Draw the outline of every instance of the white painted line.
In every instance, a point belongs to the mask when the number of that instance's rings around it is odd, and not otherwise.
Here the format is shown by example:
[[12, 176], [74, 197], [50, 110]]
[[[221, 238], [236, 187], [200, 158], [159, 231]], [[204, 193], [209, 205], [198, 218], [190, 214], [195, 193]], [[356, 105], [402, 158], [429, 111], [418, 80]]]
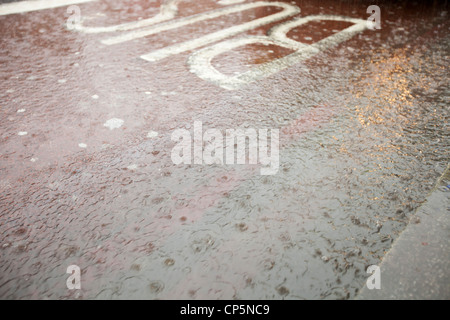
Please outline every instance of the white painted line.
[[92, 27], [84, 26], [80, 23], [73, 26], [75, 30], [86, 33], [101, 33], [121, 31], [125, 31], [134, 29], [139, 28], [146, 27], [172, 19], [177, 15], [178, 9], [178, 3], [182, 0], [169, 0], [160, 5], [160, 12], [155, 16], [151, 18], [133, 22], [103, 27]]
[[0, 16], [35, 11], [65, 6], [84, 3], [89, 2], [96, 1], [98, 0], [36, 0], [32, 1], [24, 1], [11, 3], [1, 4], [0, 7]]
[[[296, 6], [279, 2], [256, 2], [228, 8], [226, 10], [237, 12], [253, 8], [274, 6], [283, 8], [283, 11], [239, 25], [231, 27], [206, 35], [202, 37], [164, 48], [141, 56], [142, 59], [149, 61], [157, 61], [173, 55], [192, 50], [239, 34], [262, 26], [274, 22], [287, 18], [299, 13], [300, 9]], [[206, 19], [203, 16], [199, 21]]]
[[[133, 31], [123, 35], [103, 40], [102, 43], [108, 45], [113, 45], [170, 30], [183, 27], [195, 23], [220, 17], [226, 15], [260, 7], [275, 6], [283, 8], [283, 11], [275, 14], [240, 25], [229, 28], [192, 41], [200, 42], [208, 44], [239, 33], [244, 32], [253, 28], [286, 18], [301, 12], [299, 8], [289, 4], [278, 2], [268, 2], [263, 1], [222, 8], [207, 12], [168, 22], [144, 29]], [[190, 40], [179, 45], [175, 45], [171, 47], [167, 47], [161, 50], [156, 51], [158, 56], [164, 57], [175, 49], [178, 53], [195, 48], [199, 45], [193, 45]]]
[[[181, 0], [168, 0], [160, 5], [160, 12], [154, 17], [138, 21], [103, 27], [93, 27], [83, 26], [82, 23], [74, 25], [74, 29], [86, 33], [102, 33], [122, 31], [126, 31], [151, 26], [163, 22], [174, 19], [178, 12], [178, 5]], [[218, 10], [212, 11], [213, 15], [209, 18], [207, 13], [203, 13], [197, 14], [189, 18], [179, 20], [182, 24], [187, 19], [188, 23], [192, 23], [206, 19], [209, 19], [232, 12], [237, 12], [233, 9], [230, 11], [225, 11], [214, 17], [214, 13]], [[224, 5], [230, 5], [240, 3], [247, 0], [223, 0], [218, 3]], [[162, 31], [170, 30], [163, 27]], [[115, 44], [120, 42], [116, 42], [114, 43], [106, 43], [109, 44]], [[171, 29], [180, 26], [170, 27]], [[249, 8], [255, 5], [250, 5], [251, 6], [246, 8]], [[125, 39], [129, 39], [127, 35]], [[198, 20], [200, 16], [201, 20]], [[161, 32], [160, 30], [155, 32]], [[130, 39], [135, 39], [136, 37]]]
[[218, 1], [218, 3], [225, 6], [226, 5], [230, 5], [244, 2], [247, 0], [222, 0]]
[[[188, 64], [191, 72], [204, 80], [209, 81], [227, 90], [234, 90], [244, 85], [269, 76], [280, 71], [290, 67], [340, 43], [349, 39], [358, 33], [366, 30], [366, 20], [329, 15], [316, 15], [293, 20], [277, 25], [270, 30], [268, 36], [249, 36], [242, 38], [227, 40], [199, 50], [191, 55], [188, 60]], [[220, 72], [212, 66], [211, 61], [217, 56], [232, 49], [254, 43], [260, 43], [266, 45], [272, 44], [294, 50], [295, 52], [284, 57], [257, 66], [246, 72], [232, 76], [228, 76]], [[317, 21], [326, 20], [351, 22], [353, 25], [335, 34], [310, 45], [293, 40], [287, 37], [288, 32], [294, 28], [311, 21]]]

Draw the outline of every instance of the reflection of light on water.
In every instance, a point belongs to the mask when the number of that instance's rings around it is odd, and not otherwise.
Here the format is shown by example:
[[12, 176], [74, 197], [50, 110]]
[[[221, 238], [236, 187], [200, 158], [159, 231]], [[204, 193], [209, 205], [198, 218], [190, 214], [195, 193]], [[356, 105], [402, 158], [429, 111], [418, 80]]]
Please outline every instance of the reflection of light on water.
[[[411, 186], [403, 185], [402, 179], [408, 179], [408, 173], [403, 170], [407, 167], [414, 167], [414, 163], [405, 166], [404, 162], [420, 153], [414, 151], [415, 146], [410, 146], [406, 140], [411, 138], [407, 129], [416, 126], [420, 119], [420, 111], [417, 102], [410, 89], [416, 87], [419, 82], [423, 88], [427, 86], [421, 78], [422, 74], [417, 72], [417, 62], [403, 49], [391, 52], [381, 49], [373, 58], [362, 63], [366, 67], [362, 77], [352, 81], [352, 95], [358, 103], [351, 112], [355, 126], [350, 129], [353, 136], [350, 140], [344, 139], [337, 150], [348, 157], [359, 162], [364, 166], [364, 170], [358, 171], [354, 169], [358, 176], [372, 186], [384, 185], [388, 180], [402, 188], [404, 193], [408, 193]], [[375, 192], [369, 189], [360, 192], [360, 197], [380, 206], [386, 201], [391, 201], [389, 194]], [[383, 222], [396, 219], [396, 217], [374, 217]], [[350, 156], [356, 152], [363, 155], [363, 157]]]
[[366, 127], [383, 123], [388, 126], [398, 124], [399, 122], [406, 123], [410, 121], [407, 117], [398, 116], [407, 112], [407, 108], [412, 107], [414, 98], [408, 88], [408, 84], [409, 80], [406, 75], [413, 73], [412, 66], [410, 62], [410, 58], [406, 56], [406, 52], [404, 50], [396, 52], [393, 56], [387, 58], [383, 58], [377, 61], [370, 61], [369, 67], [372, 72], [367, 79], [362, 79], [363, 87], [367, 86], [369, 89], [356, 92], [355, 95], [358, 99], [364, 97], [370, 101], [369, 105], [356, 107], [356, 112], [358, 120], [362, 127]]
[[[357, 152], [364, 156], [358, 158], [366, 168], [357, 173], [373, 187], [389, 181], [405, 194], [410, 194], [416, 190], [422, 190], [432, 183], [433, 178], [428, 181], [424, 180], [418, 185], [410, 182], [414, 174], [423, 176], [433, 170], [426, 166], [444, 151], [432, 147], [441, 141], [442, 137], [436, 136], [441, 130], [439, 126], [446, 126], [446, 113], [441, 111], [443, 100], [436, 95], [446, 84], [443, 80], [445, 76], [441, 65], [435, 63], [434, 56], [403, 49], [392, 50], [380, 49], [372, 58], [362, 62], [364, 66], [363, 76], [352, 81], [352, 95], [359, 103], [351, 109], [351, 117], [355, 125], [346, 132], [353, 132], [353, 137], [348, 141], [343, 141], [338, 151], [347, 155]], [[366, 199], [372, 201], [391, 201], [391, 195], [382, 193]], [[417, 202], [409, 197], [407, 201], [402, 201], [401, 206], [406, 207]], [[366, 195], [361, 192], [361, 197]]]
[[[415, 118], [418, 115], [413, 110], [415, 99], [411, 94], [409, 85], [411, 82], [411, 77], [414, 73], [413, 66], [411, 59], [404, 50], [397, 50], [387, 58], [382, 58], [377, 61], [370, 60], [369, 67], [370, 72], [367, 78], [361, 79], [359, 84], [362, 89], [355, 92], [355, 96], [359, 99], [367, 100], [369, 104], [356, 106], [355, 111], [356, 119], [364, 131], [368, 133], [368, 137], [375, 137], [379, 139], [376, 144], [371, 146], [368, 150], [367, 156], [378, 162], [384, 161], [384, 169], [391, 170], [397, 161], [392, 158], [397, 154], [402, 154], [402, 147], [392, 142], [396, 139], [401, 139], [404, 135], [404, 129], [416, 123]], [[377, 164], [378, 170], [383, 170], [383, 167]]]

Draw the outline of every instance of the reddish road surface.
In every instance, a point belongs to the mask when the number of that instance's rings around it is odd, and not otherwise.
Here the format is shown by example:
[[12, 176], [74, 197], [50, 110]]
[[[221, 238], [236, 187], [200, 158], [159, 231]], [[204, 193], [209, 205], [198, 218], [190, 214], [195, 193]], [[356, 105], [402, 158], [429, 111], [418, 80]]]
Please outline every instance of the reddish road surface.
[[[60, 0], [34, 0], [23, 2], [0, 1], [0, 116], [0, 299], [121, 299], [125, 298], [162, 299], [352, 299], [365, 284], [367, 266], [378, 265], [448, 164], [450, 150], [448, 69], [449, 41], [448, 5], [443, 2], [379, 2], [381, 29], [370, 30], [368, 1], [325, 1], [153, 0]], [[176, 129], [185, 129], [194, 137], [194, 123], [201, 120], [204, 130], [253, 129], [279, 129], [279, 162], [273, 175], [262, 175], [259, 164], [174, 164], [171, 155], [177, 143], [170, 138]], [[81, 290], [69, 290], [66, 284], [70, 264], [81, 268]]]

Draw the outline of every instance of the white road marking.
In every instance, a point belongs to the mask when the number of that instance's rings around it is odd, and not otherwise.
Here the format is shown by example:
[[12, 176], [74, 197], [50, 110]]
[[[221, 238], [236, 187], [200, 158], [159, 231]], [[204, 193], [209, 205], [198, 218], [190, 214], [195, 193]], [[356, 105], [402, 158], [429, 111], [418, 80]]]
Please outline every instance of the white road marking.
[[247, 0], [221, 0], [217, 2], [220, 4], [223, 5], [230, 5], [244, 2]]
[[144, 60], [151, 61], [157, 61], [173, 55], [192, 50], [239, 34], [259, 27], [267, 24], [281, 20], [294, 15], [300, 13], [300, 8], [289, 4], [278, 2], [257, 2], [253, 3], [249, 3], [225, 9], [227, 10], [237, 12], [252, 8], [274, 6], [280, 7], [284, 9], [283, 11], [236, 26], [231, 27], [206, 35], [202, 37], [164, 48], [141, 56]]
[[278, 2], [260, 2], [262, 1], [217, 9], [209, 12], [202, 13], [172, 21], [148, 28], [129, 32], [129, 33], [119, 36], [103, 40], [102, 44], [111, 45], [117, 44], [166, 31], [183, 27], [195, 23], [220, 17], [226, 15], [251, 9], [260, 7], [275, 6], [283, 8], [283, 11], [275, 14], [240, 25], [229, 28], [186, 42], [161, 49], [147, 55], [142, 56], [143, 59], [151, 61], [158, 60], [171, 55], [194, 49], [200, 46], [209, 44], [220, 40], [272, 22], [278, 21], [296, 14], [300, 12], [299, 8], [289, 4]]
[[88, 2], [97, 1], [98, 0], [36, 0], [32, 1], [24, 1], [11, 3], [1, 4], [0, 7], [0, 15], [7, 15], [21, 13], [29, 12], [48, 9], [54, 8], [76, 4], [79, 4]]
[[[366, 20], [326, 15], [316, 15], [293, 20], [277, 25], [270, 30], [268, 36], [252, 36], [224, 41], [209, 47], [204, 48], [194, 53], [189, 57], [188, 62], [191, 71], [204, 80], [212, 82], [227, 90], [233, 90], [237, 89], [241, 86], [269, 76], [294, 65], [313, 56], [319, 52], [327, 49], [349, 39], [358, 33], [366, 29]], [[295, 52], [284, 57], [267, 63], [261, 64], [244, 73], [233, 76], [228, 76], [223, 74], [213, 67], [211, 63], [214, 57], [238, 47], [255, 43], [259, 43], [267, 45], [272, 44], [295, 50]], [[291, 39], [287, 37], [287, 33], [293, 28], [314, 20], [323, 20], [346, 21], [355, 24], [335, 34], [310, 45], [305, 44]]]
[[[176, 44], [142, 55], [142, 59], [153, 62], [166, 58], [170, 56], [193, 50], [218, 42], [214, 45], [196, 51], [189, 57], [188, 62], [191, 71], [204, 80], [210, 81], [228, 90], [234, 90], [245, 84], [264, 78], [298, 63], [313, 56], [319, 52], [327, 49], [349, 39], [367, 28], [366, 20], [329, 15], [317, 15], [294, 19], [280, 24], [272, 28], [266, 36], [249, 36], [237, 39], [223, 40], [268, 24], [288, 18], [300, 13], [300, 8], [295, 5], [282, 2], [274, 2], [262, 1], [239, 4], [201, 13], [171, 21], [177, 14], [179, 0], [171, 0], [161, 5], [159, 14], [152, 18], [114, 26], [89, 28], [78, 24], [77, 31], [88, 33], [111, 32], [133, 30], [124, 34], [100, 41], [106, 45], [113, 45], [175, 29], [199, 22], [251, 9], [266, 7], [280, 7], [283, 11], [237, 25], [190, 40]], [[284, 57], [259, 65], [244, 73], [239, 73], [234, 76], [228, 76], [221, 73], [211, 65], [212, 59], [220, 54], [238, 47], [259, 42], [267, 46], [274, 45], [291, 49], [295, 52]], [[341, 31], [333, 30], [335, 34], [310, 45], [288, 38], [287, 33], [294, 28], [311, 21], [319, 21], [324, 20], [346, 21], [355, 24]], [[244, 2], [239, 0], [221, 0], [219, 4], [226, 5]], [[160, 95], [169, 95], [174, 94], [163, 92]], [[312, 37], [306, 37], [304, 39], [310, 41]], [[94, 99], [99, 98], [95, 94]]]
[[110, 26], [104, 27], [90, 27], [84, 26], [80, 23], [73, 26], [75, 30], [80, 31], [86, 33], [101, 33], [121, 31], [126, 31], [138, 28], [146, 27], [169, 20], [173, 19], [176, 15], [178, 11], [178, 3], [182, 0], [170, 0], [160, 5], [160, 12], [155, 16], [151, 18], [133, 22]]

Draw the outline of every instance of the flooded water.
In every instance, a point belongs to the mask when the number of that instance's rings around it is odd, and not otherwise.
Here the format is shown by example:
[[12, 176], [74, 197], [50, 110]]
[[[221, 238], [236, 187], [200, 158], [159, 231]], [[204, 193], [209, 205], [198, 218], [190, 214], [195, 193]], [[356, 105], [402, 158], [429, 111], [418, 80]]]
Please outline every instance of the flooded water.
[[[267, 35], [279, 23], [314, 15], [331, 15], [367, 20], [367, 3], [360, 1], [279, 1], [293, 7], [259, 6], [173, 27], [173, 21], [185, 21], [195, 16], [257, 1], [180, 0], [167, 2], [179, 10], [160, 10], [160, 1], [112, 0], [81, 3], [82, 30], [67, 30], [68, 6], [0, 16], [0, 294], [3, 299], [351, 299], [365, 283], [367, 266], [378, 264], [447, 166], [450, 157], [449, 102], [449, 39], [448, 5], [444, 2], [381, 2], [381, 30], [363, 30], [290, 66], [269, 73], [230, 90], [193, 72], [192, 56], [203, 48], [242, 37]], [[266, 128], [280, 130], [280, 168], [276, 175], [262, 176], [255, 165], [175, 165], [171, 159], [173, 131], [181, 127], [193, 132], [194, 121], [202, 121], [204, 129]], [[221, 52], [208, 61], [218, 72], [231, 77], [291, 54], [296, 50], [278, 45], [252, 43]], [[310, 46], [353, 25], [347, 21], [327, 21], [323, 17], [291, 29], [286, 37]], [[221, 39], [221, 31], [291, 9], [288, 16]], [[68, 291], [66, 268], [72, 264], [81, 267], [81, 290]], [[154, 25], [116, 28], [110, 26], [147, 20], [159, 16]], [[169, 55], [153, 62], [143, 57], [169, 46]], [[176, 54], [183, 43], [202, 38], [202, 44]], [[214, 33], [214, 39], [206, 43], [207, 36]], [[135, 34], [144, 29], [145, 36]]]

